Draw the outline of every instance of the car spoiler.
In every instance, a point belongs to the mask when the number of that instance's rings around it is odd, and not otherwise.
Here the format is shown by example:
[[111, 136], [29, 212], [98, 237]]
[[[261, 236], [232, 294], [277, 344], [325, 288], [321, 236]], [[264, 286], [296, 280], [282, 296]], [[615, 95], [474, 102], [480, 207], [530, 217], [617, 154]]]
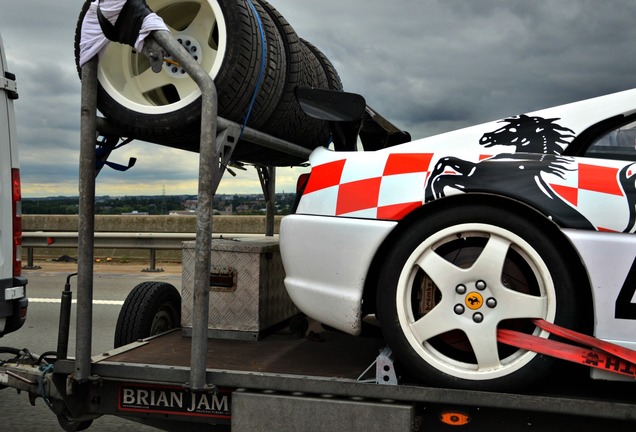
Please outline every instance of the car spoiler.
[[354, 93], [304, 87], [297, 87], [295, 93], [303, 112], [311, 117], [328, 122], [333, 137], [334, 149], [338, 151], [356, 151], [359, 136], [364, 151], [372, 151], [411, 141], [411, 136], [408, 132], [401, 130], [366, 104], [364, 97]]

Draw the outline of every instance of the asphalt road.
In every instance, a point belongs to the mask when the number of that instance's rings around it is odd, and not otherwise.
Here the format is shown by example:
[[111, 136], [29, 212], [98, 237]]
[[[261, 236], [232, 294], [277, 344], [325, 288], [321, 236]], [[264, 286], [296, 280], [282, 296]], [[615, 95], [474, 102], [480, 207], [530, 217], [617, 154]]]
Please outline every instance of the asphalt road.
[[[25, 270], [23, 274], [28, 278], [27, 294], [30, 299], [27, 321], [24, 327], [18, 331], [0, 339], [0, 346], [7, 347], [26, 348], [33, 353], [38, 354], [56, 349], [59, 318], [60, 298], [68, 275], [76, 271], [76, 264], [50, 263], [34, 263], [42, 267], [37, 270]], [[129, 291], [139, 283], [150, 280], [158, 280], [168, 282], [181, 289], [181, 264], [157, 265], [164, 272], [144, 272], [144, 263], [125, 264], [104, 264], [95, 267], [93, 288], [94, 294], [92, 352], [96, 354], [107, 351], [113, 346], [113, 336], [119, 310]], [[36, 399], [35, 407], [30, 405], [27, 394], [9, 388], [0, 390], [0, 431], [62, 431], [55, 416], [41, 398]], [[157, 429], [114, 416], [103, 416], [93, 421], [88, 431], [100, 432], [145, 431], [157, 431]], [[75, 306], [72, 307], [71, 326], [68, 355], [72, 358], [75, 354]], [[75, 290], [76, 278], [71, 278], [71, 290]]]

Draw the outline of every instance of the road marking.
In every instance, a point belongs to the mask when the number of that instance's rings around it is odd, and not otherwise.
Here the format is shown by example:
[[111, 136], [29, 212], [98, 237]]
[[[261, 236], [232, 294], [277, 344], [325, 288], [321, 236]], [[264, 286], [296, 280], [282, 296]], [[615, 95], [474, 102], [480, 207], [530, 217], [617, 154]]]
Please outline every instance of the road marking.
[[[34, 303], [61, 303], [61, 299], [49, 298], [34, 298], [28, 297], [29, 303], [33, 302]], [[123, 305], [124, 301], [110, 300], [93, 300], [93, 304], [98, 305]], [[77, 303], [77, 299], [72, 299], [72, 303], [75, 304]]]

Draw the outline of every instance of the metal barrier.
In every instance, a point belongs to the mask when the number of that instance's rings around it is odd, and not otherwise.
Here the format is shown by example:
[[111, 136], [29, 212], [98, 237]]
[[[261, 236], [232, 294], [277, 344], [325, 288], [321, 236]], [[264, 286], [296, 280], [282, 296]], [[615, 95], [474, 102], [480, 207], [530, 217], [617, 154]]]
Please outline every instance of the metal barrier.
[[[156, 268], [156, 250], [181, 250], [183, 242], [196, 240], [196, 233], [143, 232], [139, 233], [127, 232], [96, 232], [93, 237], [95, 250], [101, 248], [126, 249], [148, 249], [150, 253], [149, 262], [149, 267], [142, 271], [163, 271]], [[34, 269], [34, 248], [78, 248], [78, 233], [65, 231], [27, 231], [22, 233], [22, 247], [27, 250], [27, 264], [24, 269]], [[233, 238], [260, 237], [267, 236], [267, 234], [241, 233], [218, 233], [211, 237], [216, 238]]]
[[[145, 249], [150, 249], [150, 266], [143, 271], [159, 271], [156, 266], [156, 250], [175, 250], [182, 249], [182, 242], [195, 240], [196, 233], [142, 233], [120, 232], [95, 232], [94, 237], [94, 248]], [[22, 241], [22, 247], [27, 249], [27, 268], [35, 268], [33, 264], [34, 256], [33, 248], [78, 248], [78, 232], [23, 232]]]

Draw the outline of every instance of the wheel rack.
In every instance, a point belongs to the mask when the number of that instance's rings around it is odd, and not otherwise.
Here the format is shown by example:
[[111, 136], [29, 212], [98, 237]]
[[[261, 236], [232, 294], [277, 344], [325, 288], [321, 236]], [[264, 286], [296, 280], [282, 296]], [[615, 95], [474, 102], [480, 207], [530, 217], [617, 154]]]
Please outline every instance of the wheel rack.
[[[185, 384], [193, 391], [206, 391], [211, 385], [206, 380], [207, 331], [212, 225], [211, 207], [214, 195], [239, 137], [248, 142], [303, 158], [308, 158], [310, 150], [227, 120], [217, 115], [217, 91], [213, 80], [168, 31], [155, 31], [149, 37], [180, 63], [200, 88], [202, 94], [200, 150], [198, 185], [198, 203], [196, 232], [192, 338], [190, 382]], [[97, 58], [93, 58], [82, 67], [79, 191], [77, 307], [77, 322], [75, 368], [74, 379], [79, 383], [88, 381], [92, 378], [91, 348], [93, 285], [93, 248], [96, 163], [95, 139], [99, 132], [119, 133], [116, 129], [105, 120], [97, 117]], [[267, 235], [273, 235], [273, 205], [275, 168], [269, 167], [258, 171], [268, 204]]]

